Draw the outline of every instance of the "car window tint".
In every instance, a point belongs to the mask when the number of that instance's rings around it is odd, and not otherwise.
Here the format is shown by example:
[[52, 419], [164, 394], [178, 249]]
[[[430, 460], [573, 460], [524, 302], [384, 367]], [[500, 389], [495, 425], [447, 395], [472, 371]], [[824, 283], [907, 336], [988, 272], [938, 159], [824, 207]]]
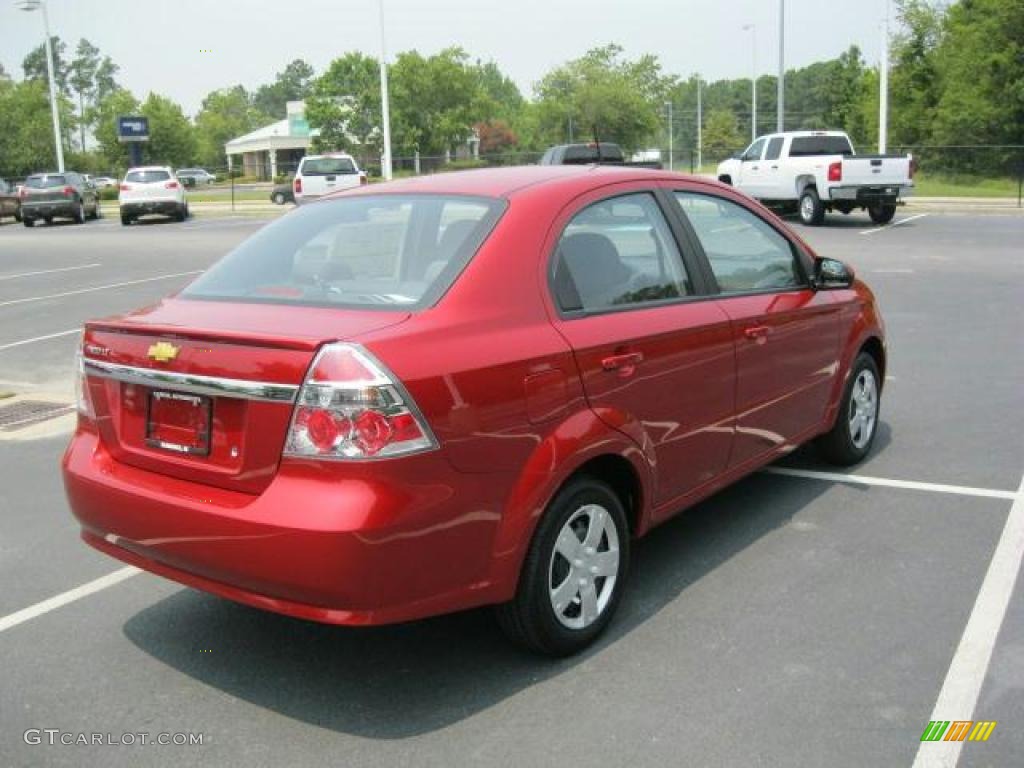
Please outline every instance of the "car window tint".
[[346, 174], [352, 174], [356, 172], [355, 166], [351, 158], [331, 157], [320, 158], [308, 159], [302, 167], [301, 173], [308, 176], [323, 175]]
[[557, 302], [563, 311], [597, 311], [682, 297], [692, 293], [677, 246], [652, 194], [642, 193], [618, 197], [596, 203], [577, 213], [564, 230], [557, 249], [554, 283]]
[[504, 206], [492, 199], [435, 195], [367, 196], [339, 199], [301, 208], [269, 225], [242, 244], [191, 285], [184, 294], [188, 298], [200, 298], [384, 309], [417, 309], [433, 304], [453, 283], [488, 235]]
[[67, 182], [65, 175], [40, 175], [38, 176], [31, 176], [26, 179], [25, 184], [26, 187], [36, 189], [45, 189], [65, 186]]
[[141, 183], [153, 183], [170, 180], [171, 176], [167, 171], [159, 170], [149, 170], [145, 171], [131, 171], [126, 174], [126, 182]]
[[743, 155], [743, 160], [750, 161], [759, 160], [766, 140], [762, 138], [753, 143]]
[[825, 155], [838, 155], [849, 156], [854, 154], [853, 149], [848, 139], [844, 136], [807, 136], [803, 137], [793, 137], [788, 153], [790, 157]]
[[804, 284], [793, 247], [788, 240], [764, 221], [742, 206], [721, 198], [686, 192], [677, 192], [676, 197], [700, 241], [721, 291], [727, 293], [777, 290], [793, 288]]
[[776, 137], [769, 140], [766, 153], [765, 154], [765, 160], [774, 160], [779, 158], [781, 153], [781, 148], [784, 141], [783, 137]]

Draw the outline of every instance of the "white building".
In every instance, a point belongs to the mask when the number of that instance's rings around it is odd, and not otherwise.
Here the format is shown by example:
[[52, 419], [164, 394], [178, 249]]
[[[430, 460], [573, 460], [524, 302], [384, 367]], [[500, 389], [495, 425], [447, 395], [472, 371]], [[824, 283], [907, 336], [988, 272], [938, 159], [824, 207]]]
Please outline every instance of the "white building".
[[305, 117], [305, 106], [303, 101], [288, 102], [286, 119], [268, 125], [226, 143], [225, 147], [229, 168], [234, 168], [239, 157], [243, 175], [272, 179], [280, 173], [284, 174], [294, 172], [300, 160], [308, 151], [312, 139], [318, 131], [311, 131]]

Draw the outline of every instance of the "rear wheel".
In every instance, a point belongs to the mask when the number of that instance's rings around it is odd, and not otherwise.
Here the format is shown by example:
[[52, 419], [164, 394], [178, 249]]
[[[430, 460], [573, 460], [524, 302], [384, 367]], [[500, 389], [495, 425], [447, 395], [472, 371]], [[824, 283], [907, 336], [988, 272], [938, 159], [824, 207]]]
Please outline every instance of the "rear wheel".
[[590, 476], [581, 476], [570, 481], [553, 499], [538, 526], [524, 562], [516, 595], [512, 601], [498, 607], [498, 619], [505, 633], [514, 641], [535, 652], [553, 656], [565, 656], [578, 652], [593, 642], [608, 625], [620, 599], [628, 568], [630, 543], [625, 511], [621, 501], [608, 485]]
[[75, 223], [80, 224], [84, 224], [86, 221], [86, 213], [84, 203], [80, 200], [74, 213], [74, 219]]
[[877, 365], [873, 357], [865, 352], [861, 352], [854, 362], [833, 428], [818, 439], [817, 443], [820, 451], [829, 462], [841, 466], [849, 466], [862, 460], [869, 453], [875, 437], [880, 407], [880, 377]]
[[889, 223], [894, 217], [896, 210], [896, 206], [892, 204], [880, 204], [868, 206], [868, 214], [873, 222], [881, 225]]
[[284, 205], [286, 201], [285, 196], [282, 192], [274, 193], [272, 200], [275, 204], [280, 205]]
[[34, 225], [34, 220], [23, 216], [22, 221], [23, 225], [30, 228]]
[[178, 208], [176, 213], [174, 217], [176, 221], [180, 222], [184, 222], [186, 220], [188, 211], [185, 204], [181, 204]]
[[48, 226], [52, 225], [53, 221], [53, 217], [49, 216], [45, 216], [47, 217], [44, 217], [44, 220], [47, 226]]
[[121, 222], [123, 226], [127, 226], [131, 224], [132, 220], [131, 216], [127, 214], [122, 212], [120, 216]]
[[824, 207], [814, 187], [807, 187], [802, 194], [799, 203], [799, 215], [802, 222], [806, 225], [813, 226], [821, 224], [824, 218]]

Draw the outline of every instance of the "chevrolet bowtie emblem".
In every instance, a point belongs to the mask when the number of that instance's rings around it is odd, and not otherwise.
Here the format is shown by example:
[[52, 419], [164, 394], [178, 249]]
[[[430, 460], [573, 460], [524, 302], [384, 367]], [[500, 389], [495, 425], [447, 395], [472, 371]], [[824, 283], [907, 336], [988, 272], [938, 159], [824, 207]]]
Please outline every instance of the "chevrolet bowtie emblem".
[[169, 343], [161, 341], [149, 347], [147, 354], [150, 358], [158, 362], [164, 363], [175, 359], [180, 349]]

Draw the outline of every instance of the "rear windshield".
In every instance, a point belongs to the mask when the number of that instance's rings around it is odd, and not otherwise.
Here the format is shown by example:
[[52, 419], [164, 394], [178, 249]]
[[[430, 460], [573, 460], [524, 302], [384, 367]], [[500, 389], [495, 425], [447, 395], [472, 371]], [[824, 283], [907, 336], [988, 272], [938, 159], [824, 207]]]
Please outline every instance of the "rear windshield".
[[151, 183], [169, 180], [171, 175], [166, 171], [160, 170], [149, 170], [145, 171], [131, 171], [126, 174], [126, 182], [143, 183]]
[[[571, 145], [566, 148], [563, 164], [586, 164], [598, 162], [599, 158], [597, 147], [589, 145]], [[623, 155], [619, 146], [614, 144], [600, 144], [600, 161], [605, 162], [610, 161], [614, 162], [623, 160]]]
[[488, 198], [430, 195], [363, 195], [320, 202], [299, 208], [257, 232], [190, 285], [182, 294], [185, 298], [354, 308], [407, 309], [414, 310], [433, 305], [450, 287], [493, 228], [504, 207], [500, 201]]
[[842, 136], [809, 136], [793, 138], [789, 151], [789, 157], [824, 155], [842, 155], [847, 156], [855, 154], [848, 139]]
[[58, 187], [62, 187], [66, 185], [66, 177], [62, 175], [47, 175], [43, 176], [31, 176], [26, 179], [25, 184], [26, 187], [36, 189], [45, 189]]
[[357, 172], [352, 158], [334, 157], [325, 157], [323, 158], [309, 159], [302, 165], [301, 173], [308, 176], [321, 175], [348, 174], [353, 174]]

